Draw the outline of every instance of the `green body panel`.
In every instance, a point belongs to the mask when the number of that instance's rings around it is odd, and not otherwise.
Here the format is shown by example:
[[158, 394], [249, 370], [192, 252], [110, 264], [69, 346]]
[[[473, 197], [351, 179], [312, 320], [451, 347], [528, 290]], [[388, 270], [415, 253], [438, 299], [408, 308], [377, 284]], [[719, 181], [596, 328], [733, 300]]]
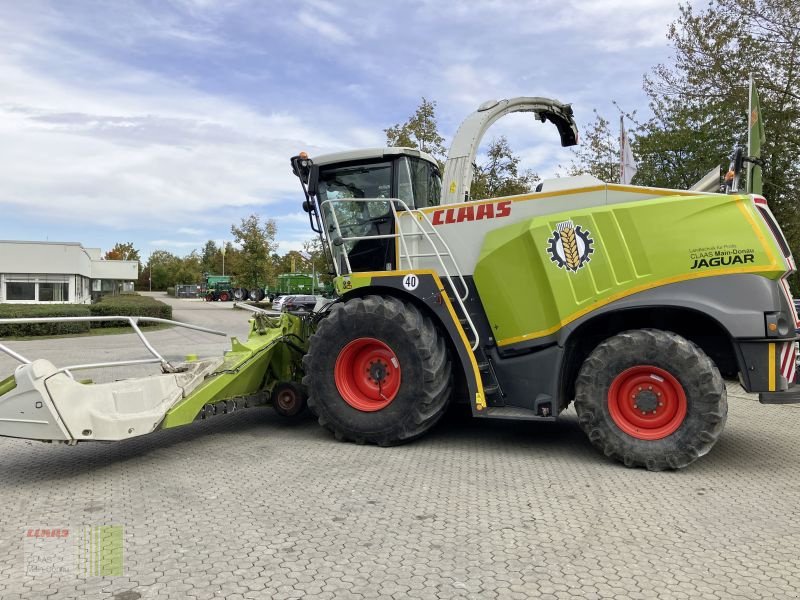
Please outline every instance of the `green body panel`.
[[[493, 230], [486, 235], [474, 275], [474, 280], [498, 344], [507, 345], [552, 334], [568, 323], [610, 302], [637, 292], [674, 282], [733, 273], [754, 273], [775, 279], [787, 272], [786, 263], [765, 222], [756, 212], [747, 196], [706, 195], [702, 196], [672, 196], [643, 201], [580, 209], [568, 213], [552, 214]], [[573, 271], [551, 258], [554, 239], [559, 238], [559, 224], [565, 222], [591, 239], [592, 253], [581, 252], [580, 266]]]
[[354, 273], [350, 275], [338, 276], [334, 278], [333, 283], [336, 294], [340, 296], [352, 290], [371, 285], [372, 281], [372, 276], [368, 273]]
[[223, 364], [189, 395], [170, 409], [161, 425], [162, 430], [193, 422], [206, 404], [213, 404], [222, 400], [255, 394], [263, 390], [270, 390], [279, 381], [300, 380], [300, 351], [307, 348], [307, 336], [303, 333], [303, 320], [285, 313], [277, 318], [265, 318], [260, 316], [251, 320], [252, 326], [247, 341], [241, 342], [233, 338], [231, 351], [226, 352]]
[[10, 391], [16, 388], [16, 380], [13, 374], [0, 382], [0, 396], [1, 396]]

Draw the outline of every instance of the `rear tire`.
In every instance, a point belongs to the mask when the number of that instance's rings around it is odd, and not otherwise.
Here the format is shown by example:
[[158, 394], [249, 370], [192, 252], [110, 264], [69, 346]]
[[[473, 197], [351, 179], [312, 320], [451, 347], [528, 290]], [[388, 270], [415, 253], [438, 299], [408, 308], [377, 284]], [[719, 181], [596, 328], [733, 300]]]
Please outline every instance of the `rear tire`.
[[251, 289], [249, 294], [250, 300], [255, 302], [259, 302], [263, 299], [264, 295], [263, 290], [256, 288]]
[[595, 446], [606, 455], [622, 462], [629, 467], [644, 467], [652, 471], [683, 468], [710, 451], [722, 433], [727, 415], [726, 387], [716, 366], [706, 354], [693, 343], [671, 332], [646, 329], [623, 332], [602, 342], [583, 363], [576, 382], [575, 406], [581, 427]]
[[310, 340], [308, 352], [303, 360], [305, 376], [303, 381], [309, 392], [309, 408], [317, 415], [320, 424], [333, 432], [338, 439], [360, 443], [369, 442], [384, 446], [399, 444], [420, 436], [433, 427], [446, 410], [453, 388], [452, 368], [446, 343], [430, 319], [414, 306], [392, 297], [365, 296], [334, 305]]

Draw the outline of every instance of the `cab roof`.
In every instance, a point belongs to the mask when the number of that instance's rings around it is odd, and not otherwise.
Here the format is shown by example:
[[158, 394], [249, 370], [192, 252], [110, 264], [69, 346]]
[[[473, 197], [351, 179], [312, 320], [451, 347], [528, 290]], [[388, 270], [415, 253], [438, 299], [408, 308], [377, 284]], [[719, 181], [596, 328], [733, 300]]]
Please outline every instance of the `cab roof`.
[[326, 154], [315, 157], [311, 157], [315, 165], [322, 166], [330, 164], [373, 159], [394, 158], [399, 155], [406, 155], [420, 158], [438, 166], [438, 162], [432, 155], [414, 148], [400, 147], [386, 147], [384, 148], [372, 148], [352, 150]]

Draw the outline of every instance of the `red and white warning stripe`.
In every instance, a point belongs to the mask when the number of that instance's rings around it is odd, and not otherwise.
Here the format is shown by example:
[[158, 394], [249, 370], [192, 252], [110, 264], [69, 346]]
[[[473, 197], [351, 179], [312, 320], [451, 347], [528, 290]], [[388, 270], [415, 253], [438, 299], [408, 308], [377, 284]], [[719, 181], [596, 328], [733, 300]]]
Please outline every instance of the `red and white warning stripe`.
[[782, 344], [780, 356], [781, 373], [790, 383], [794, 381], [796, 368], [797, 350], [797, 344], [794, 342], [789, 342]]

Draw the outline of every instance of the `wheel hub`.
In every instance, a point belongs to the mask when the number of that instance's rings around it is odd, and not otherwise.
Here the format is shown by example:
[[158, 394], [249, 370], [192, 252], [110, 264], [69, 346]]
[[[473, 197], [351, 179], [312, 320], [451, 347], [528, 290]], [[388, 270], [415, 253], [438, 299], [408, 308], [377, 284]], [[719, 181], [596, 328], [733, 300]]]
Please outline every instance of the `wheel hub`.
[[285, 390], [278, 395], [276, 400], [280, 407], [286, 410], [290, 410], [294, 405], [296, 401], [295, 394], [289, 390]]
[[376, 383], [380, 384], [387, 378], [387, 374], [388, 366], [381, 360], [379, 359], [374, 362], [371, 362], [368, 370], [369, 374], [369, 378]]
[[659, 403], [657, 393], [649, 389], [646, 389], [634, 394], [634, 400], [635, 408], [645, 413], [649, 413], [655, 410], [659, 407]]
[[337, 358], [334, 370], [335, 383], [342, 398], [351, 407], [364, 412], [374, 412], [387, 407], [395, 398], [400, 388], [401, 378], [400, 364], [393, 350], [384, 342], [375, 338], [363, 337], [349, 342], [340, 352]]
[[621, 430], [635, 438], [643, 440], [657, 440], [669, 436], [679, 428], [686, 417], [688, 406], [684, 390], [680, 382], [668, 371], [654, 366], [640, 365], [625, 370], [612, 381], [608, 394], [608, 410], [613, 421]]

